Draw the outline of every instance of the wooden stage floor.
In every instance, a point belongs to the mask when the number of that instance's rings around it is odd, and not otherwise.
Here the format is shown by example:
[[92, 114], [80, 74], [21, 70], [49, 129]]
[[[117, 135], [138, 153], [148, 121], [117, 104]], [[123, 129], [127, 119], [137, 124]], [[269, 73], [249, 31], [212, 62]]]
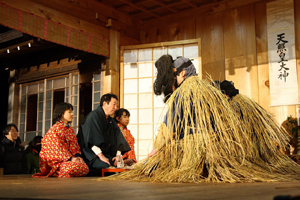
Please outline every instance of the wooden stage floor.
[[74, 199], [129, 199], [133, 200], [138, 199], [199, 199], [215, 200], [217, 199], [228, 200], [253, 200], [257, 199], [264, 200], [271, 200], [278, 195], [288, 195], [295, 196], [300, 195], [300, 182], [286, 182], [264, 183], [238, 183], [234, 184], [224, 183], [211, 183], [191, 184], [187, 183], [183, 184], [173, 184], [157, 183], [141, 182], [119, 181], [105, 181], [103, 182], [95, 181], [96, 177], [61, 178], [32, 178], [28, 175], [15, 175], [11, 176], [5, 175], [0, 177], [0, 199]]

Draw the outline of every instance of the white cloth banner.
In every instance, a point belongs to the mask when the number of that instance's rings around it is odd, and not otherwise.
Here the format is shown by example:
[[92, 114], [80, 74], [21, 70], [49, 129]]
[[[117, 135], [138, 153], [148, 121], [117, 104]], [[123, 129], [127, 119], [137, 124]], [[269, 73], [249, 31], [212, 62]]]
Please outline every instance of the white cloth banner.
[[267, 23], [268, 45], [269, 72], [270, 86], [270, 92], [271, 106], [293, 105], [298, 104], [298, 90], [297, 71], [296, 64], [295, 41], [294, 18], [294, 4], [293, 0], [279, 0], [267, 4]]

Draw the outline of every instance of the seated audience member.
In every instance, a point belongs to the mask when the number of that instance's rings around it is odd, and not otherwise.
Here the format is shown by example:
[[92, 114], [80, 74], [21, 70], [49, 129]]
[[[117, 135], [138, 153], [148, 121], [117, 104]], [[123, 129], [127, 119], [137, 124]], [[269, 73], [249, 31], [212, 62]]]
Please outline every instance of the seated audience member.
[[45, 136], [42, 140], [42, 147], [41, 151], [39, 155], [39, 165], [40, 173], [33, 174], [33, 177], [47, 177], [51, 176], [58, 177], [66, 177], [85, 176], [89, 171], [88, 167], [85, 163], [81, 157], [80, 147], [79, 147], [77, 139], [73, 129], [71, 128], [69, 124], [73, 119], [73, 106], [68, 103], [61, 103], [56, 105], [54, 110], [53, 117], [53, 125], [48, 131]]
[[18, 129], [16, 125], [14, 124], [9, 124], [4, 127], [3, 132], [4, 137], [0, 143], [0, 168], [4, 168], [3, 174], [26, 174], [28, 170], [27, 169], [27, 164], [26, 155], [24, 149], [25, 148], [21, 145], [21, 141], [18, 135]]
[[101, 176], [102, 169], [107, 168], [111, 166], [117, 166], [117, 164], [120, 159], [120, 155], [125, 153], [130, 150], [130, 148], [119, 128], [116, 123], [111, 117], [115, 112], [117, 110], [118, 100], [117, 96], [113, 94], [106, 94], [101, 97], [100, 102], [100, 106], [88, 114], [80, 125], [79, 131], [77, 135], [78, 141], [80, 146], [82, 150], [83, 157], [88, 165], [90, 170], [89, 175], [97, 176]]
[[28, 166], [28, 173], [31, 174], [37, 173], [40, 172], [39, 169], [39, 154], [41, 150], [41, 142], [42, 136], [35, 136], [30, 142], [28, 147], [26, 149], [26, 155]]
[[130, 166], [137, 162], [136, 159], [134, 148], [135, 140], [133, 136], [131, 134], [130, 130], [127, 129], [127, 126], [129, 123], [130, 114], [129, 111], [123, 108], [121, 108], [115, 112], [115, 119], [123, 135], [131, 149], [131, 150], [126, 153], [122, 156], [124, 160], [124, 164]]

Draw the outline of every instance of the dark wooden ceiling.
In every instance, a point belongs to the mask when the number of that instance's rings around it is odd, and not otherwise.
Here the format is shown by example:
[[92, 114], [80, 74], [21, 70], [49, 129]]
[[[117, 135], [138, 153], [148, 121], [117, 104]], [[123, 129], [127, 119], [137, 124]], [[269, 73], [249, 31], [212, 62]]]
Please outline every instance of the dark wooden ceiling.
[[[198, 9], [200, 8], [212, 6], [216, 6], [221, 3], [227, 2], [230, 0], [133, 0], [98, 0], [99, 3], [104, 4], [112, 8], [124, 13], [128, 14], [133, 17], [141, 20], [144, 22], [149, 20], [163, 17], [174, 14], [180, 14], [181, 12]], [[245, 0], [240, 0], [243, 1]]]

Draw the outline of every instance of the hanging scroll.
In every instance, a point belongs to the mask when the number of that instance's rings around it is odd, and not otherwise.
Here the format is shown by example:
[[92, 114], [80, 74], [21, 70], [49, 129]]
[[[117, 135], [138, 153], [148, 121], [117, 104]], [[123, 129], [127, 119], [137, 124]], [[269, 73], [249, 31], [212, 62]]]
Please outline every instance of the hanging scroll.
[[297, 70], [296, 65], [295, 42], [294, 17], [294, 4], [293, 0], [279, 0], [267, 4], [267, 22], [268, 44], [269, 73], [270, 83], [270, 92], [271, 106], [293, 105], [298, 104], [298, 93]]

